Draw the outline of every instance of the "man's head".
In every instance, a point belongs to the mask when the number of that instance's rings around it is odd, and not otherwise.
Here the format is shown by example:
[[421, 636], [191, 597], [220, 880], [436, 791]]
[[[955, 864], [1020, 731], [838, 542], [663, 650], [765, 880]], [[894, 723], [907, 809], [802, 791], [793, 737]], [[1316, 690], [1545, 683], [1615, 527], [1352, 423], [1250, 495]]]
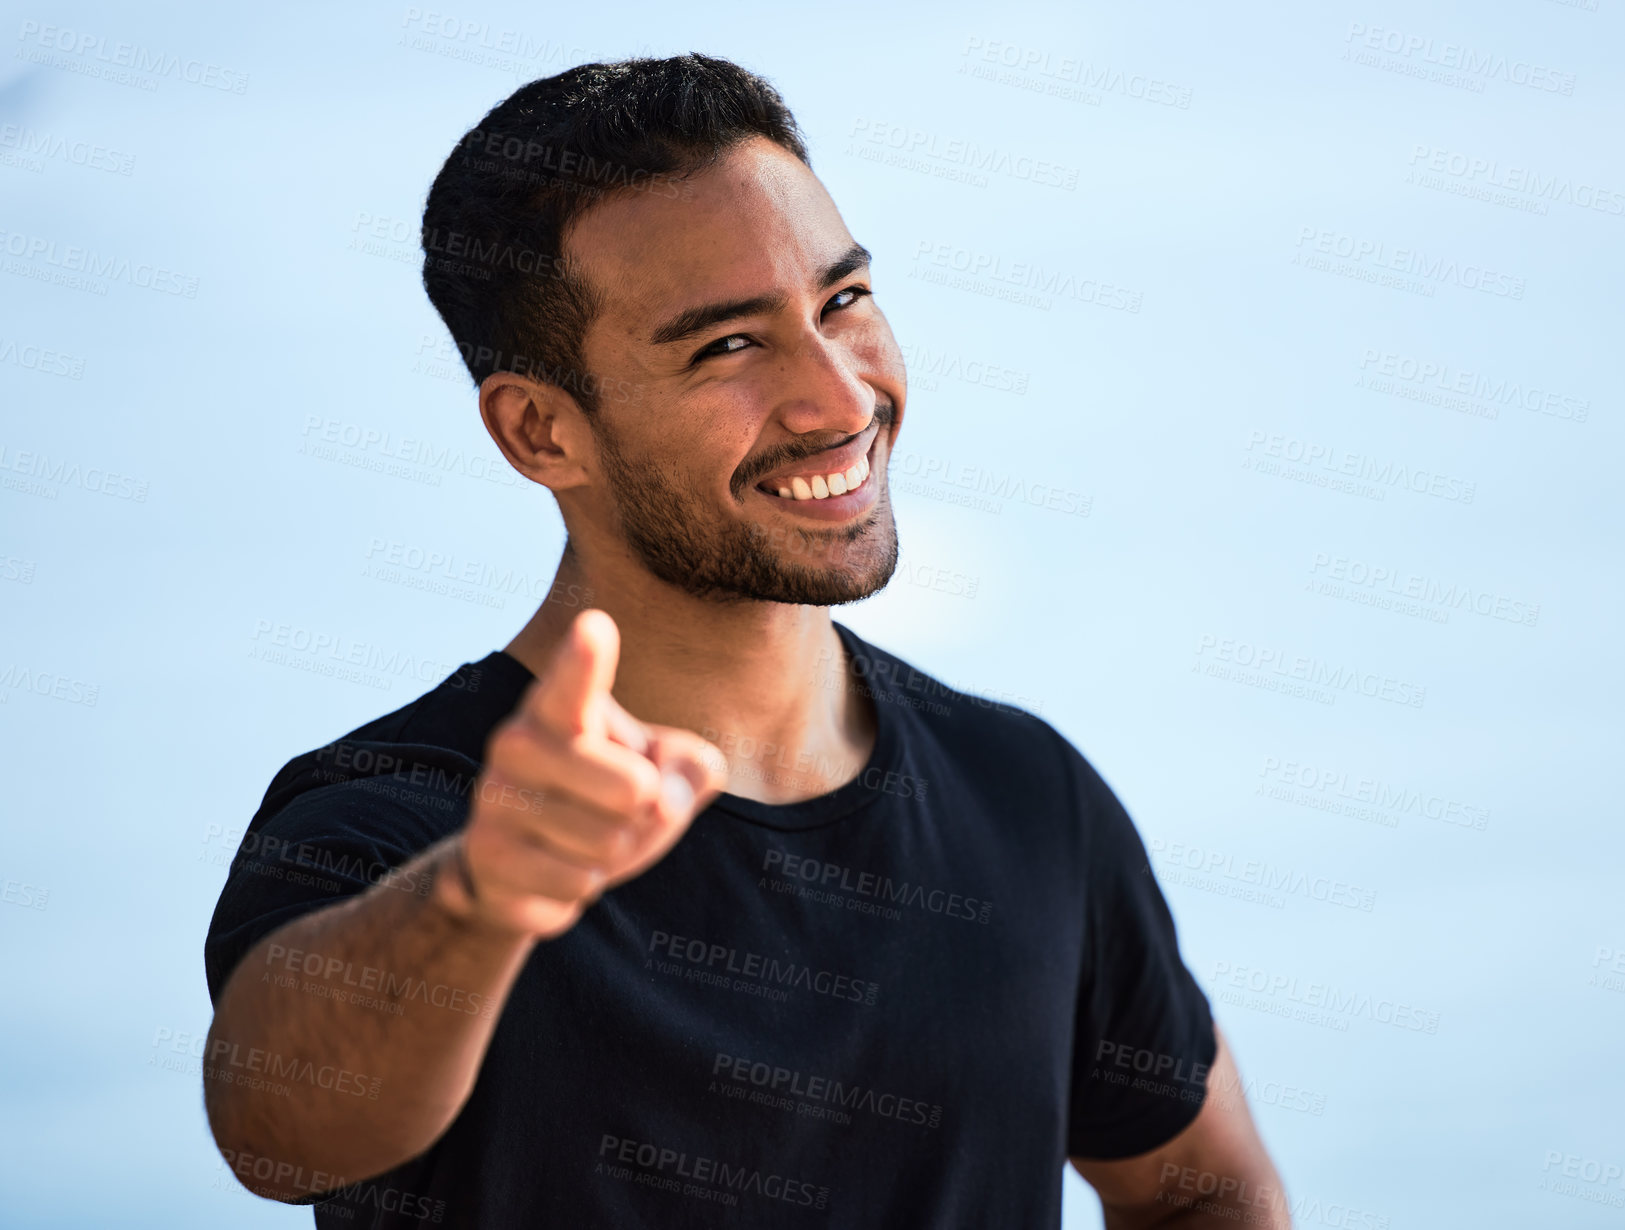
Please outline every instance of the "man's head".
[[[864, 597], [885, 585], [897, 563], [896, 533], [883, 475], [907, 393], [900, 351], [872, 296], [867, 260], [811, 169], [793, 118], [771, 86], [727, 61], [693, 56], [586, 65], [521, 88], [463, 138], [431, 187], [424, 218], [424, 284], [480, 388], [482, 416], [498, 445], [516, 468], [555, 492], [576, 554], [590, 553], [599, 567], [627, 557], [661, 580], [702, 598], [830, 605]], [[833, 490], [856, 480], [852, 493], [798, 502], [796, 492]]]

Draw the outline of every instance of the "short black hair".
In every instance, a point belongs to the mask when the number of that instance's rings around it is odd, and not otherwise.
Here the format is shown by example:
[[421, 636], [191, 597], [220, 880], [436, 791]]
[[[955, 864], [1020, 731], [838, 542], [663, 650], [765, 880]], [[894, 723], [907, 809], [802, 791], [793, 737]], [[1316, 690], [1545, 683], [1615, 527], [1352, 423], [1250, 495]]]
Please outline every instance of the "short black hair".
[[422, 220], [423, 286], [461, 353], [476, 386], [495, 371], [514, 371], [567, 389], [591, 418], [600, 406], [600, 380], [584, 370], [581, 350], [586, 331], [601, 303], [562, 251], [564, 230], [584, 211], [614, 194], [646, 191], [671, 198], [692, 194], [686, 179], [753, 135], [767, 137], [811, 167], [800, 129], [782, 98], [768, 81], [725, 59], [694, 54], [584, 64], [519, 87], [465, 134], [432, 182]]

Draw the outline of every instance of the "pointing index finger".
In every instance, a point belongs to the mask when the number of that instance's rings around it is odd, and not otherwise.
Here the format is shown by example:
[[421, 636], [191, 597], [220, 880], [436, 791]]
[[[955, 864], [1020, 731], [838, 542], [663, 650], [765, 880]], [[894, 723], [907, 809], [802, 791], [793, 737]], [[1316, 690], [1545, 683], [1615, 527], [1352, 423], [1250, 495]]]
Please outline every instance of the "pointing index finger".
[[532, 706], [533, 715], [545, 726], [568, 737], [583, 734], [599, 739], [607, 737], [610, 729], [607, 706], [618, 663], [620, 640], [617, 625], [607, 612], [591, 607], [575, 617], [545, 673]]

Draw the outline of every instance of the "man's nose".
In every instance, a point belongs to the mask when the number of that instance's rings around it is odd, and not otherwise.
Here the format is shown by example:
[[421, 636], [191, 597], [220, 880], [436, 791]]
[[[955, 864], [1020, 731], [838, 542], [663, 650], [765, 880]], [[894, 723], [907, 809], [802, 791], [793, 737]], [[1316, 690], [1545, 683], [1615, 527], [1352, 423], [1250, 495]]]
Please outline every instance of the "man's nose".
[[787, 430], [798, 435], [828, 430], [850, 436], [864, 430], [872, 420], [877, 398], [875, 389], [865, 378], [858, 355], [838, 341], [814, 335], [792, 351], [783, 367], [778, 414]]

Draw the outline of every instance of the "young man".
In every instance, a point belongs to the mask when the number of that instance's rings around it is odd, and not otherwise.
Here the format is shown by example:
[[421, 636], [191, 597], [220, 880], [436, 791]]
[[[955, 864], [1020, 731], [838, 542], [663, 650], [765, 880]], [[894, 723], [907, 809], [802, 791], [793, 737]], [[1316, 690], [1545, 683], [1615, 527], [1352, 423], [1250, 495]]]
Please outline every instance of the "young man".
[[580, 67], [521, 88], [467, 134], [433, 183], [424, 216], [425, 285], [478, 382], [481, 416], [507, 460], [556, 497], [568, 534], [553, 593], [515, 639], [404, 707], [288, 763], [274, 778], [218, 902], [205, 950], [215, 1017], [204, 1062], [206, 1109], [223, 1156], [251, 1191], [315, 1208], [317, 1227], [1057, 1226], [1066, 1159], [1099, 1190], [1111, 1227], [1287, 1224], [1275, 1177], [1130, 818], [1084, 756], [1039, 717], [952, 690], [830, 620], [829, 607], [876, 593], [898, 559], [885, 473], [907, 401], [904, 368], [859, 246], [810, 167], [793, 119], [769, 84], [725, 61], [693, 56]]

